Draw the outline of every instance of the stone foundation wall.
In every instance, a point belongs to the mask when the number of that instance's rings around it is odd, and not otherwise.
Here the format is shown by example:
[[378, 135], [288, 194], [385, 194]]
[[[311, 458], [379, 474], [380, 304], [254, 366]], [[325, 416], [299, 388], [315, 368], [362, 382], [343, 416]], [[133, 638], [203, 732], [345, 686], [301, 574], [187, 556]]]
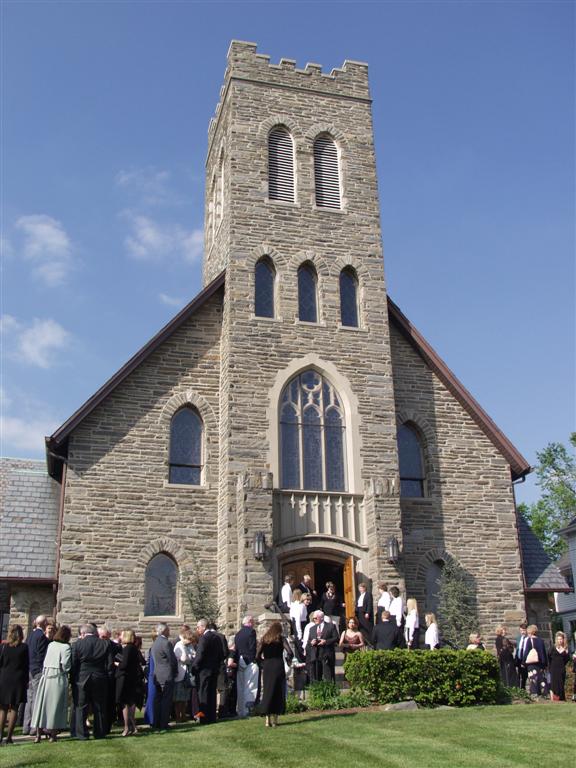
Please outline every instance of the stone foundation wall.
[[41, 586], [12, 584], [10, 592], [10, 623], [22, 625], [26, 637], [33, 627], [33, 622], [36, 617], [42, 614], [48, 617], [54, 616], [55, 610], [54, 592], [52, 586]]

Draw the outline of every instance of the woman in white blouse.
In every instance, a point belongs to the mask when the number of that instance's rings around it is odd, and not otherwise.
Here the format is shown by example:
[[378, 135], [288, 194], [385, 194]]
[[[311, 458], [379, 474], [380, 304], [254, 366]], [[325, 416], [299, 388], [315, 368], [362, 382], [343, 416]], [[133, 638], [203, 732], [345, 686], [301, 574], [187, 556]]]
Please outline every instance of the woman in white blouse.
[[406, 645], [409, 650], [417, 649], [419, 646], [419, 622], [417, 602], [415, 598], [409, 598], [406, 603], [407, 616], [404, 630], [404, 634]]
[[426, 629], [425, 638], [425, 647], [430, 650], [434, 650], [440, 647], [437, 621], [434, 613], [427, 613], [425, 616]]

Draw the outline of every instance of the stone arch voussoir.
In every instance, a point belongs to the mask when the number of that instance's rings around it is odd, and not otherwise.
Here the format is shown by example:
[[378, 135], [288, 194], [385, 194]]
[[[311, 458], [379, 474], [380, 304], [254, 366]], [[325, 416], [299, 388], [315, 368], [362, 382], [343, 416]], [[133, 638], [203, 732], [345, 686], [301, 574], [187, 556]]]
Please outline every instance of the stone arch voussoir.
[[344, 149], [348, 149], [348, 144], [346, 136], [343, 132], [333, 124], [329, 123], [315, 123], [305, 132], [305, 137], [310, 144], [310, 149], [317, 137], [322, 134], [328, 134]]
[[176, 541], [168, 537], [160, 537], [151, 541], [140, 550], [138, 557], [139, 564], [145, 569], [148, 564], [153, 557], [158, 554], [163, 553], [170, 555], [174, 560], [178, 567], [180, 577], [191, 570], [193, 565], [185, 549]]
[[398, 410], [396, 414], [397, 427], [407, 422], [414, 424], [421, 433], [426, 443], [428, 450], [435, 444], [435, 432], [429, 421], [415, 410], [408, 408]]
[[423, 584], [425, 580], [428, 569], [432, 563], [439, 561], [446, 563], [455, 561], [455, 558], [448, 551], [441, 547], [437, 547], [430, 550], [421, 556], [418, 563], [416, 571], [417, 584]]
[[295, 273], [304, 261], [312, 263], [321, 277], [326, 278], [330, 276], [331, 272], [329, 265], [325, 258], [312, 251], [305, 250], [307, 251], [300, 251], [289, 259], [289, 270]]
[[301, 132], [299, 130], [292, 117], [286, 114], [279, 113], [269, 117], [262, 121], [259, 126], [258, 133], [262, 140], [266, 140], [271, 129], [277, 125], [281, 125], [288, 129], [290, 133], [295, 146], [295, 149], [298, 150], [302, 140]]

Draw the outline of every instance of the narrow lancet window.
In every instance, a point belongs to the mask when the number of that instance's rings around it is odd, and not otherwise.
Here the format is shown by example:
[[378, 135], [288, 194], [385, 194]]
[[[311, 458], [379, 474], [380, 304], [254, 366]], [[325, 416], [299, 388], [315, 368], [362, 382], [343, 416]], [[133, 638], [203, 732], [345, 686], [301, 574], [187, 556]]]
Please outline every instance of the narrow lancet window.
[[276, 275], [273, 263], [268, 257], [264, 257], [257, 262], [255, 269], [255, 315], [261, 317], [266, 317], [271, 318], [275, 316], [275, 281]]

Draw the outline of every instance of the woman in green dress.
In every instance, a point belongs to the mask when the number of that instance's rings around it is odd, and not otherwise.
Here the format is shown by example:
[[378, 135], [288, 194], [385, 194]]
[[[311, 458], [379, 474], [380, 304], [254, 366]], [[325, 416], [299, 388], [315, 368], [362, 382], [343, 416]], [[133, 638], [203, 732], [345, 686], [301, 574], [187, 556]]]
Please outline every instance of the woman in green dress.
[[70, 645], [71, 631], [68, 626], [62, 626], [57, 630], [53, 641], [49, 644], [44, 661], [42, 675], [35, 700], [32, 718], [32, 723], [37, 733], [35, 742], [39, 742], [43, 732], [49, 735], [51, 741], [56, 742], [58, 731], [65, 730], [69, 727], [68, 714], [68, 693], [69, 675], [71, 668], [71, 650]]

